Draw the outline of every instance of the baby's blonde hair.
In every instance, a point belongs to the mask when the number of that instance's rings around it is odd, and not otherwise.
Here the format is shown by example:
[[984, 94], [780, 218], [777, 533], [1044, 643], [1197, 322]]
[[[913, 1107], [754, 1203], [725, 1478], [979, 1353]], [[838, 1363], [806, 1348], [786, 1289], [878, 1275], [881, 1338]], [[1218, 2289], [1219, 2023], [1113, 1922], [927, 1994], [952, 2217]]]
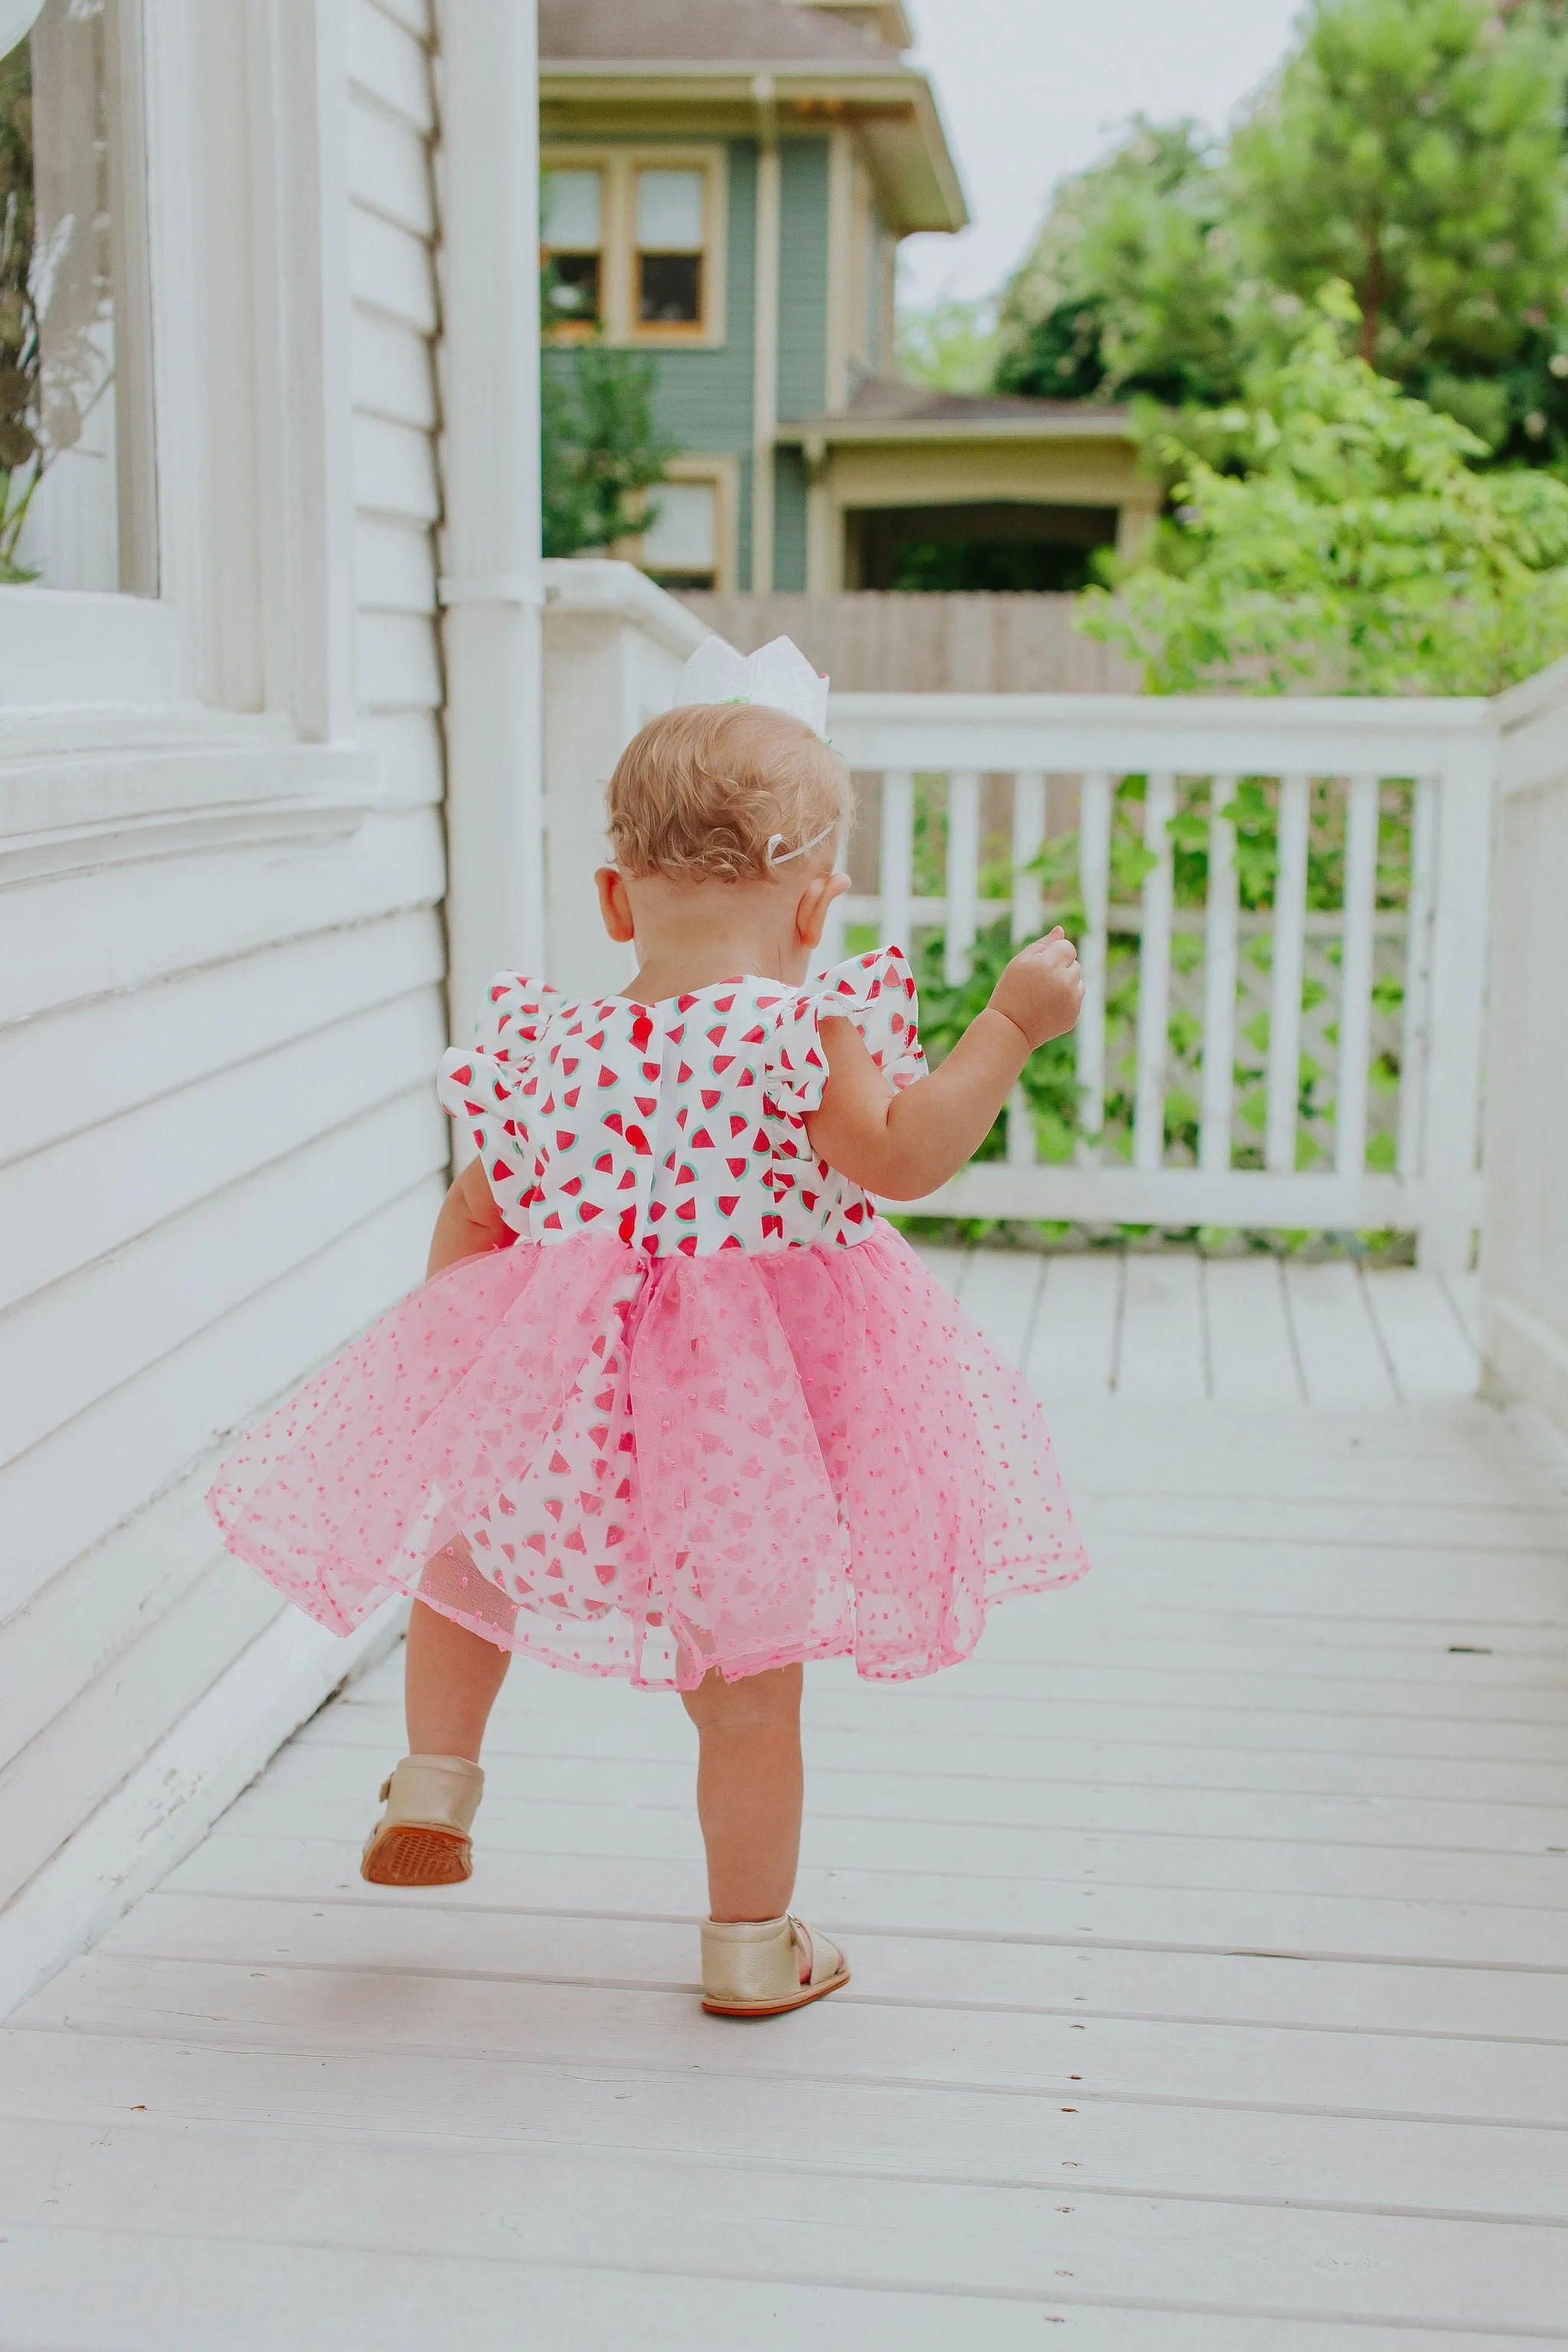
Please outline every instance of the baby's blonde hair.
[[622, 753], [607, 789], [608, 830], [616, 863], [626, 876], [734, 881], [773, 878], [767, 846], [776, 837], [774, 862], [814, 844], [805, 856], [784, 866], [784, 874], [831, 870], [837, 841], [847, 830], [853, 810], [849, 777], [843, 761], [800, 719], [761, 705], [693, 704], [668, 711], [647, 723]]

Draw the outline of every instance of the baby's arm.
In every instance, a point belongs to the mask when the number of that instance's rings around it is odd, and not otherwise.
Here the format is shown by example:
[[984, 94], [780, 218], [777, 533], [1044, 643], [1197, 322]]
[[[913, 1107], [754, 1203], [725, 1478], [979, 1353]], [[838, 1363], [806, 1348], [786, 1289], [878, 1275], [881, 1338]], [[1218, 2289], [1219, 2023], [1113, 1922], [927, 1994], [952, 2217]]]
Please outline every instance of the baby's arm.
[[820, 1030], [830, 1072], [821, 1107], [805, 1120], [812, 1150], [850, 1181], [889, 1200], [920, 1200], [966, 1165], [988, 1132], [1034, 1049], [1075, 1026], [1083, 997], [1083, 982], [1074, 947], [1058, 928], [1013, 958], [982, 1012], [937, 1070], [899, 1092], [883, 1077], [852, 1023], [843, 1017], [823, 1018]]
[[426, 1270], [426, 1280], [462, 1259], [505, 1245], [515, 1238], [501, 1214], [489, 1187], [481, 1160], [472, 1160], [449, 1188], [436, 1223]]

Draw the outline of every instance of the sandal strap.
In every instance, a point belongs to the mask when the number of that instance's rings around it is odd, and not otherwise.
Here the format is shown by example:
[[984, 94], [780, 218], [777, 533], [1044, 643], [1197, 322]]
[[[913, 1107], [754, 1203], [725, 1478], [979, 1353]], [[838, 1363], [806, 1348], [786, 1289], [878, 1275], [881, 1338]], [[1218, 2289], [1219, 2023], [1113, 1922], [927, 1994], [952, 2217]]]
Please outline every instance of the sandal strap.
[[409, 1822], [442, 1827], [466, 1836], [469, 1832], [484, 1790], [483, 1769], [466, 1759], [445, 1756], [410, 1755], [402, 1759], [382, 1786], [381, 1796], [388, 1810], [380, 1827]]

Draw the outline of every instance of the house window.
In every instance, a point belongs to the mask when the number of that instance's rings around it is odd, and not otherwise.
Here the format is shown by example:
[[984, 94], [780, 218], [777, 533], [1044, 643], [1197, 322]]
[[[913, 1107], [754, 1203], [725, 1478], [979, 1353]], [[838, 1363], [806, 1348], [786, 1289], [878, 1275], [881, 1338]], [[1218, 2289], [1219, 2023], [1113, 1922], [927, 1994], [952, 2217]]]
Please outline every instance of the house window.
[[562, 328], [594, 328], [603, 317], [603, 262], [604, 174], [597, 169], [554, 169], [544, 176], [542, 236], [547, 271], [545, 303], [555, 323]]
[[718, 488], [716, 481], [666, 481], [652, 494], [658, 512], [642, 539], [642, 567], [663, 586], [710, 590], [716, 583], [719, 541]]
[[544, 310], [548, 338], [569, 342], [597, 332], [611, 345], [719, 347], [724, 341], [725, 232], [727, 204], [727, 155], [721, 145], [647, 146], [562, 145], [545, 154], [542, 209], [542, 247], [547, 273]]
[[137, 64], [135, 0], [13, 0], [0, 19], [0, 583], [78, 590], [155, 592], [147, 338], [138, 297], [144, 289], [139, 146], [132, 102]]
[[700, 170], [644, 169], [637, 173], [637, 308], [638, 323], [645, 326], [701, 329], [703, 315], [705, 174]]

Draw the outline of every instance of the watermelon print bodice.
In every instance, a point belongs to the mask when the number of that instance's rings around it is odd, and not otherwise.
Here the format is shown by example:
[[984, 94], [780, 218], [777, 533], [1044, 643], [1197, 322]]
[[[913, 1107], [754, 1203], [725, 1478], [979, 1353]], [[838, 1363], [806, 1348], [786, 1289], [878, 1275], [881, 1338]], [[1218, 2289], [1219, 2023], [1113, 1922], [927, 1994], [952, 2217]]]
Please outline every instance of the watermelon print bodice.
[[444, 1107], [471, 1128], [503, 1218], [519, 1235], [546, 1244], [607, 1231], [648, 1259], [743, 1251], [753, 1255], [814, 1244], [853, 1244], [871, 1232], [875, 1211], [868, 1195], [812, 1152], [805, 1118], [821, 1104], [827, 1066], [817, 1026], [824, 1014], [849, 1018], [889, 1082], [901, 1088], [923, 1074], [913, 982], [901, 950], [890, 946], [843, 963], [802, 987], [742, 977], [647, 1006], [620, 996], [569, 1001], [549, 986], [513, 973], [497, 976], [477, 1049], [445, 1055], [437, 1086]]

